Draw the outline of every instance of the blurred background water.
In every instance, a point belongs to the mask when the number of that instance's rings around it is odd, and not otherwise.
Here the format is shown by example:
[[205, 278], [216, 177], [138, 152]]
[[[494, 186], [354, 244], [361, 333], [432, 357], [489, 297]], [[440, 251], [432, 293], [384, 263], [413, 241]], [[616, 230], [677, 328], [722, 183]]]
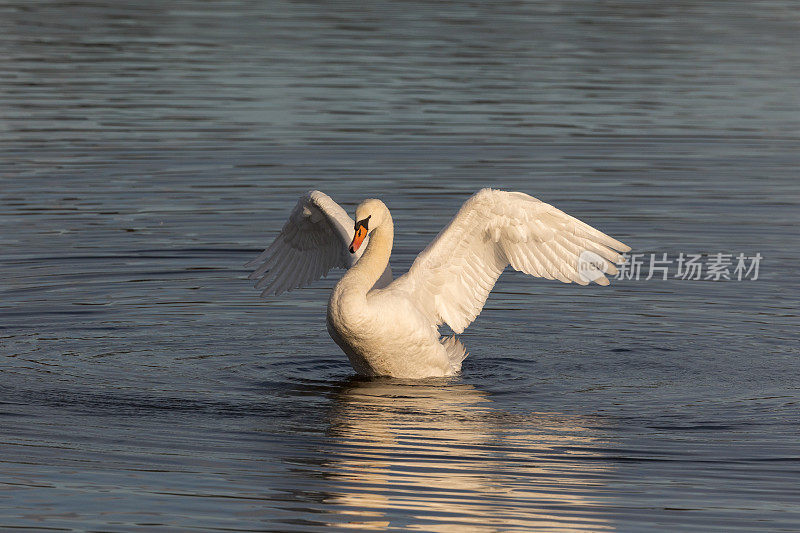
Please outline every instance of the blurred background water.
[[[0, 528], [46, 530], [223, 530], [310, 531], [347, 528], [441, 531], [800, 530], [800, 436], [797, 289], [800, 140], [800, 12], [791, 1], [566, 2], [144, 2], [5, 1], [0, 11]], [[397, 234], [392, 267], [400, 274], [471, 193], [485, 186], [525, 191], [630, 244], [639, 253], [763, 254], [757, 281], [617, 280], [609, 287], [579, 287], [505, 273], [463, 341], [471, 353], [459, 378], [418, 382], [358, 379], [324, 329], [325, 303], [335, 278], [271, 301], [259, 299], [241, 266], [272, 240], [300, 193], [317, 187], [351, 211], [363, 197], [381, 197], [393, 212]]]

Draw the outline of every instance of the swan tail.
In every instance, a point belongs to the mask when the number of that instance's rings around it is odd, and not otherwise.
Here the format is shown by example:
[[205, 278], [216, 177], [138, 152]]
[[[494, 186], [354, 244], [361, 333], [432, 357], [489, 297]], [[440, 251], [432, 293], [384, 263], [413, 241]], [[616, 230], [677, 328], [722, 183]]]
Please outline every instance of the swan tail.
[[467, 357], [468, 353], [462, 343], [454, 335], [449, 337], [443, 337], [439, 340], [446, 350], [449, 360], [451, 375], [460, 373], [463, 360]]

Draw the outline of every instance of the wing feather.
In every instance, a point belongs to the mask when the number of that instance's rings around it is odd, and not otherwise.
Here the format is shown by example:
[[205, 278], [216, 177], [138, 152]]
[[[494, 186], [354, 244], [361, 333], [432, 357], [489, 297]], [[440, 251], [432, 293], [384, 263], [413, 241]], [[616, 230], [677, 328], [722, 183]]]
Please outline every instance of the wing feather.
[[347, 249], [353, 237], [353, 220], [335, 201], [320, 191], [310, 191], [300, 198], [275, 241], [254, 259], [246, 264], [248, 268], [259, 265], [247, 278], [256, 280], [255, 287], [262, 290], [262, 297], [271, 294], [278, 295], [288, 290], [304, 287], [326, 275], [333, 268], [350, 268], [361, 255], [351, 255]]
[[[417, 258], [408, 272], [390, 285], [387, 289], [408, 292], [435, 325], [446, 323], [457, 333], [461, 333], [479, 314], [500, 274], [508, 265], [527, 274], [585, 285], [592, 281], [605, 286], [610, 282], [603, 274], [615, 274], [617, 270], [614, 264], [623, 261], [618, 251], [629, 251], [628, 246], [550, 205], [523, 193], [483, 189], [468, 199], [453, 219]], [[588, 272], [579, 270], [581, 255], [587, 250], [601, 257]]]

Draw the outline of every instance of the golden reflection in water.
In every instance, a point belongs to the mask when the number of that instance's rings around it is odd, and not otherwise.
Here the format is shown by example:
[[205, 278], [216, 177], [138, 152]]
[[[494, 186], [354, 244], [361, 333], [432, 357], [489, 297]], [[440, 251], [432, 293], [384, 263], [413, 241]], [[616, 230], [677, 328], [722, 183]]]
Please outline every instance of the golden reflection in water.
[[495, 410], [488, 395], [467, 384], [444, 380], [405, 382], [395, 380], [351, 381], [340, 390], [331, 418], [331, 436], [335, 445], [330, 457], [331, 496], [325, 502], [330, 512], [341, 516], [329, 525], [362, 529], [383, 529], [388, 527], [439, 532], [532, 530], [589, 531], [613, 529], [597, 510], [601, 503], [591, 499], [601, 486], [600, 476], [610, 467], [597, 459], [591, 448], [598, 445], [586, 427], [588, 420], [556, 413], [529, 413], [517, 416]]

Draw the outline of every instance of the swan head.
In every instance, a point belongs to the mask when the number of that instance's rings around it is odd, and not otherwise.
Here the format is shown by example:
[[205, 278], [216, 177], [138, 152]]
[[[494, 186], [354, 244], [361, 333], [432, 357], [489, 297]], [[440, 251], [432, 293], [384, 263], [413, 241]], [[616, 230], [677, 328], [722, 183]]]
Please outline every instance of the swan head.
[[385, 219], [385, 214], [389, 212], [384, 203], [377, 199], [366, 199], [356, 208], [355, 219], [355, 234], [352, 242], [349, 248], [350, 253], [355, 253], [369, 233], [376, 229]]

